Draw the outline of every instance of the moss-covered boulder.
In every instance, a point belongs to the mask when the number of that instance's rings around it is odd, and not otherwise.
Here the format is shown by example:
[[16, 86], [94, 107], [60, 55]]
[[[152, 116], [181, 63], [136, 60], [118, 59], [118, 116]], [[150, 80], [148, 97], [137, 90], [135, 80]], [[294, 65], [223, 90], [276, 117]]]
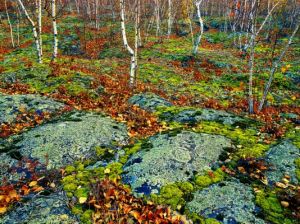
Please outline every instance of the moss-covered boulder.
[[0, 124], [5, 122], [6, 123], [10, 123], [14, 121], [16, 121], [15, 120], [19, 114], [21, 114], [25, 112], [30, 112], [38, 114], [41, 114], [46, 112], [49, 113], [53, 113], [63, 108], [64, 104], [45, 97], [40, 96], [36, 95], [7, 95], [1, 94], [0, 97]]
[[136, 105], [145, 110], [150, 111], [152, 112], [156, 110], [157, 107], [168, 106], [172, 106], [172, 104], [166, 100], [152, 93], [144, 93], [142, 94], [138, 94], [133, 96], [129, 99], [129, 103], [135, 105]]
[[238, 223], [255, 223], [259, 224], [264, 222], [263, 220], [258, 218], [255, 216], [259, 209], [254, 203], [255, 197], [250, 186], [240, 183], [237, 179], [233, 179], [228, 181], [224, 181], [220, 183], [212, 185], [211, 186], [200, 191], [194, 192], [194, 198], [191, 202], [187, 203], [187, 208], [192, 212], [194, 212], [206, 218], [214, 218], [221, 222], [225, 224]]
[[300, 154], [299, 148], [297, 147], [289, 141], [287, 140], [286, 140], [271, 148], [268, 152], [266, 156], [266, 160], [270, 163], [271, 166], [269, 171], [266, 174], [266, 175], [268, 179], [271, 184], [275, 182], [281, 181], [285, 174], [291, 177], [291, 182], [295, 183], [299, 183], [298, 182], [296, 175], [296, 169], [297, 167], [295, 161], [299, 156], [299, 152]]
[[12, 211], [1, 218], [0, 219], [1, 224], [27, 223], [34, 224], [74, 224], [79, 223], [77, 219], [71, 212], [68, 207], [67, 202], [67, 198], [62, 194], [55, 193], [48, 196], [38, 196], [26, 203], [22, 204], [18, 207]]
[[179, 181], [186, 181], [193, 177], [195, 173], [200, 173], [211, 168], [215, 164], [219, 161], [219, 157], [222, 153], [224, 148], [231, 147], [231, 141], [227, 138], [223, 136], [200, 133], [196, 133], [189, 131], [184, 131], [174, 135], [174, 133], [166, 134], [161, 134], [151, 137], [148, 142], [148, 148], [140, 151], [132, 156], [125, 165], [123, 179], [126, 183], [130, 184], [132, 188], [136, 193], [147, 194], [156, 193], [163, 186], [167, 184]]
[[68, 116], [67, 118], [39, 126], [26, 132], [22, 133], [19, 137], [20, 140], [13, 146], [18, 149], [22, 156], [37, 158], [40, 162], [45, 163], [48, 159], [48, 168], [58, 168], [65, 165], [70, 164], [76, 160], [92, 158], [96, 158], [96, 146], [110, 147], [116, 149], [118, 145], [126, 144], [128, 136], [126, 126], [100, 114], [92, 113], [81, 113], [77, 112]]

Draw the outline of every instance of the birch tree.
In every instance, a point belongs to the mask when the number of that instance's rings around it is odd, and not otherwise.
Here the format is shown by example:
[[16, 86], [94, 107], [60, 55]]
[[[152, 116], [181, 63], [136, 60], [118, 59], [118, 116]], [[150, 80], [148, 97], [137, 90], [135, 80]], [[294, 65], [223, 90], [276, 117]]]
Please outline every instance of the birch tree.
[[198, 20], [200, 25], [200, 32], [194, 43], [193, 50], [193, 54], [196, 55], [198, 51], [199, 46], [201, 41], [204, 30], [204, 28], [203, 19], [202, 19], [200, 7], [202, 2], [204, 1], [202, 0], [197, 0], [194, 2], [196, 7]]
[[58, 49], [58, 39], [57, 35], [58, 35], [57, 29], [56, 12], [56, 0], [51, 0], [51, 13], [53, 29], [53, 49], [52, 60], [53, 60], [57, 57]]
[[258, 111], [260, 111], [262, 110], [266, 100], [268, 94], [270, 90], [271, 85], [275, 74], [279, 66], [281, 61], [286, 53], [289, 47], [292, 43], [294, 37], [298, 31], [299, 29], [300, 24], [299, 21], [298, 21], [293, 32], [284, 48], [281, 53], [277, 60], [274, 64], [271, 70], [269, 77], [269, 79], [264, 89], [264, 92], [259, 105]]
[[36, 26], [36, 24], [30, 16], [22, 1], [23, 0], [17, 0], [17, 1], [26, 17], [26, 18], [30, 24], [32, 28], [33, 35], [35, 42], [37, 52], [38, 60], [39, 63], [42, 63], [42, 52], [40, 44], [42, 42], [40, 42]]
[[172, 25], [173, 21], [172, 14], [173, 5], [172, 0], [168, 0], [168, 33], [167, 31], [168, 38], [170, 37], [172, 30]]
[[256, 27], [257, 21], [258, 0], [252, 0], [251, 3], [251, 8], [249, 17], [250, 17], [251, 28], [250, 29], [251, 35], [249, 43], [250, 50], [249, 61], [249, 73], [248, 92], [248, 96], [249, 112], [250, 114], [254, 113], [254, 106], [253, 87], [253, 78], [255, 58], [254, 55], [255, 54], [256, 40], [257, 36], [258, 36], [274, 10], [279, 4], [281, 2], [277, 2], [268, 13], [261, 24], [257, 30]]
[[[130, 68], [130, 78], [129, 83], [130, 87], [133, 87], [135, 82], [137, 69], [137, 51], [138, 35], [137, 28], [138, 30], [137, 23], [137, 19], [136, 17], [135, 28], [135, 49], [131, 48], [128, 43], [126, 31], [125, 18], [125, 0], [120, 0], [120, 8], [121, 26], [121, 30], [124, 48], [125, 47], [129, 53], [131, 57]], [[135, 3], [135, 12], [137, 18], [138, 10], [138, 1], [140, 0], [136, 0]]]

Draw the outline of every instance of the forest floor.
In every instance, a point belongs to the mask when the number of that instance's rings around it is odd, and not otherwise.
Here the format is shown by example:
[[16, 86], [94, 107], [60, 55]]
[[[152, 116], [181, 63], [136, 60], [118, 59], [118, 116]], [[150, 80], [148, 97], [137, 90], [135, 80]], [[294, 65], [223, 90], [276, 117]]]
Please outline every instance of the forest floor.
[[[192, 42], [190, 37], [171, 36], [168, 40], [165, 36], [160, 40], [153, 36], [149, 36], [140, 50], [138, 80], [133, 90], [128, 87], [129, 57], [123, 48], [119, 32], [119, 24], [102, 24], [100, 30], [86, 28], [83, 34], [83, 23], [74, 17], [66, 17], [59, 21], [60, 38], [59, 42], [60, 56], [55, 62], [51, 62], [51, 49], [52, 43], [51, 26], [43, 26], [44, 64], [38, 64], [30, 30], [25, 26], [20, 29], [22, 36], [20, 48], [10, 49], [8, 32], [0, 32], [0, 163], [0, 223], [89, 223], [93, 222], [104, 223], [143, 223], [153, 221], [164, 223], [296, 223], [300, 217], [299, 207], [300, 149], [299, 67], [300, 50], [299, 37], [289, 51], [282, 66], [275, 76], [265, 109], [252, 115], [247, 114], [247, 81], [248, 77], [247, 56], [232, 46], [233, 34], [221, 32], [212, 26], [206, 31], [197, 56], [191, 57]], [[260, 41], [256, 49], [255, 96], [255, 107], [262, 94], [263, 88], [268, 78], [272, 50], [268, 43]], [[288, 37], [280, 37], [279, 44]]]

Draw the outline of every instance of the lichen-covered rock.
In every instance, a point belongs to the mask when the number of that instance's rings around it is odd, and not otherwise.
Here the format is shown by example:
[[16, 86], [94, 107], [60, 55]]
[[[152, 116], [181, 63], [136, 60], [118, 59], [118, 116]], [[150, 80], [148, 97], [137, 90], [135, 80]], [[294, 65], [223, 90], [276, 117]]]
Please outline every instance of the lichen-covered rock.
[[271, 148], [266, 155], [266, 160], [270, 163], [271, 167], [269, 171], [265, 173], [268, 179], [271, 183], [281, 181], [285, 174], [289, 175], [291, 178], [291, 182], [296, 183], [298, 182], [296, 176], [296, 167], [295, 160], [300, 157], [299, 156], [299, 148], [298, 148], [289, 141], [287, 140], [286, 140]]
[[157, 107], [166, 106], [172, 106], [172, 104], [164, 99], [152, 93], [145, 93], [141, 94], [138, 94], [131, 97], [128, 102], [131, 104], [136, 105], [145, 110], [150, 111], [152, 112], [156, 110]]
[[42, 125], [21, 134], [19, 142], [15, 144], [22, 156], [35, 158], [39, 159], [40, 162], [45, 163], [47, 157], [48, 163], [48, 168], [58, 168], [76, 161], [74, 160], [86, 159], [94, 157], [96, 153], [95, 146], [112, 147], [112, 148], [119, 144], [126, 144], [128, 136], [127, 135], [127, 129], [125, 125], [117, 122], [108, 117], [99, 114], [91, 113], [82, 113], [76, 112], [68, 117], [68, 120], [62, 120]]
[[62, 194], [57, 193], [47, 196], [39, 196], [28, 202], [21, 205], [0, 219], [0, 224], [14, 224], [16, 223], [23, 224], [75, 224], [79, 223], [76, 217], [72, 214], [67, 205], [67, 198]]
[[170, 134], [157, 135], [150, 138], [148, 142], [151, 147], [140, 151], [131, 157], [125, 165], [123, 180], [130, 185], [135, 192], [145, 194], [156, 193], [162, 185], [178, 181], [186, 181], [193, 176], [195, 172], [200, 173], [211, 168], [213, 164], [217, 163], [220, 155], [225, 147], [231, 147], [231, 141], [223, 136], [200, 133], [196, 133], [188, 131], [184, 131], [174, 136]]
[[248, 223], [255, 223], [257, 224], [264, 223], [264, 221], [254, 216], [259, 210], [254, 203], [255, 197], [250, 186], [241, 183], [237, 180], [233, 179], [229, 181], [224, 181], [220, 183], [212, 185], [211, 186], [200, 191], [195, 192], [193, 200], [187, 204], [187, 208], [192, 212], [194, 212], [206, 218], [214, 218], [221, 222], [225, 224]]
[[18, 114], [24, 113], [24, 111], [33, 112], [39, 114], [43, 112], [47, 112], [52, 113], [57, 111], [63, 108], [64, 104], [45, 97], [40, 96], [36, 95], [2, 95], [1, 93], [0, 98], [0, 124], [5, 122], [9, 123], [13, 122], [16, 118]]
[[203, 120], [204, 121], [214, 121], [222, 123], [226, 125], [232, 125], [236, 124], [238, 125], [242, 124], [246, 122], [246, 120], [242, 118], [226, 112], [224, 111], [217, 110], [211, 109], [187, 109], [179, 112], [180, 113], [173, 114], [169, 112], [162, 113], [160, 116], [163, 120], [170, 121], [174, 121], [182, 123], [196, 123]]
[[11, 168], [17, 165], [18, 161], [12, 158], [8, 155], [5, 153], [1, 153], [0, 156], [0, 183], [3, 183], [4, 180], [9, 181], [16, 180], [19, 178], [9, 172]]

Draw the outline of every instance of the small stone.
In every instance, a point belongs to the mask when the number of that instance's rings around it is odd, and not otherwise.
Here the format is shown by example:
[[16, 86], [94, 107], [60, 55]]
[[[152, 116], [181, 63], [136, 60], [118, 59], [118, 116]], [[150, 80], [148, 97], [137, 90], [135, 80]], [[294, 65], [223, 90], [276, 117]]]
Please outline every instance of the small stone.
[[289, 203], [286, 201], [281, 201], [281, 205], [286, 208], [289, 207]]
[[285, 178], [283, 178], [282, 181], [284, 184], [288, 184], [289, 182], [289, 180]]
[[280, 182], [276, 182], [275, 185], [280, 188], [283, 188], [284, 189], [288, 187], [288, 186]]

